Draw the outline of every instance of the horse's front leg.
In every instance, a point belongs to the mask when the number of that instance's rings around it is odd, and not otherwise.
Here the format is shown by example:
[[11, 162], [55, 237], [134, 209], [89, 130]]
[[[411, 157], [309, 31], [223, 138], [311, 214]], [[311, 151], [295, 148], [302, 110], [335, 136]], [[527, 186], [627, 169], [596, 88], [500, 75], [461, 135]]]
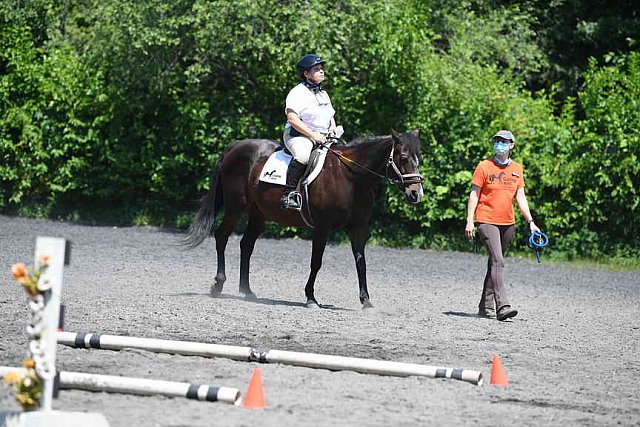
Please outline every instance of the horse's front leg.
[[240, 244], [241, 252], [240, 279], [239, 288], [239, 292], [244, 294], [247, 300], [257, 300], [256, 296], [251, 290], [249, 281], [250, 259], [254, 249], [256, 240], [265, 229], [265, 219], [259, 214], [255, 212], [251, 212], [248, 224]]
[[368, 237], [368, 226], [360, 226], [358, 227], [350, 228], [348, 232], [351, 242], [352, 251], [355, 261], [357, 271], [359, 286], [359, 297], [363, 307], [363, 309], [368, 309], [373, 307], [370, 301], [367, 285], [365, 251], [365, 247]]
[[313, 238], [311, 263], [310, 264], [310, 274], [305, 289], [305, 294], [307, 299], [306, 306], [309, 308], [319, 308], [319, 305], [314, 295], [314, 286], [317, 274], [320, 268], [321, 268], [323, 255], [330, 232], [330, 230], [319, 229], [316, 225]]

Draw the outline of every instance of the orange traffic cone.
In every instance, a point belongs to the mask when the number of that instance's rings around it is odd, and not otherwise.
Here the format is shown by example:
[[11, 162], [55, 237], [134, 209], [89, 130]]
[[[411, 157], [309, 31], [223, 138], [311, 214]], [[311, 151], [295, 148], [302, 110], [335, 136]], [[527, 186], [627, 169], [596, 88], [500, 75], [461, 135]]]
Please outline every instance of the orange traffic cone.
[[261, 371], [259, 368], [255, 368], [252, 375], [249, 386], [246, 393], [242, 408], [259, 409], [265, 409], [265, 399], [263, 386], [262, 381]]
[[509, 386], [507, 376], [500, 357], [497, 355], [493, 355], [492, 363], [491, 378], [490, 384], [492, 385], [505, 386]]

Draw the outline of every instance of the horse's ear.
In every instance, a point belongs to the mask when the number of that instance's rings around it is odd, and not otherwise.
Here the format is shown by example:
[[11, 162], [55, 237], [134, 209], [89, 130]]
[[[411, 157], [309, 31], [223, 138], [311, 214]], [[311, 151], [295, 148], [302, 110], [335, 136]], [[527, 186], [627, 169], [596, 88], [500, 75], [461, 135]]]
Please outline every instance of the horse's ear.
[[416, 129], [411, 132], [411, 135], [419, 139], [420, 131], [420, 129]]
[[400, 134], [396, 130], [392, 128], [391, 131], [392, 138], [393, 138], [395, 142], [400, 142]]

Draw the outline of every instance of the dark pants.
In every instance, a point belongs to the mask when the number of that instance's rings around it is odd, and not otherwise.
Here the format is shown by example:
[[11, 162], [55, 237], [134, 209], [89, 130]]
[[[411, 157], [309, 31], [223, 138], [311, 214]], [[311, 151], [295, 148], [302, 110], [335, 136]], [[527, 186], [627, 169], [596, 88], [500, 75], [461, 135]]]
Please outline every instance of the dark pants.
[[504, 256], [505, 251], [511, 242], [515, 234], [515, 225], [497, 225], [481, 223], [478, 227], [478, 232], [482, 242], [488, 250], [489, 256], [486, 277], [485, 275], [483, 290], [479, 306], [480, 310], [494, 308], [494, 299], [495, 301], [495, 309], [499, 309], [510, 304], [506, 294], [506, 288], [503, 274], [505, 265]]

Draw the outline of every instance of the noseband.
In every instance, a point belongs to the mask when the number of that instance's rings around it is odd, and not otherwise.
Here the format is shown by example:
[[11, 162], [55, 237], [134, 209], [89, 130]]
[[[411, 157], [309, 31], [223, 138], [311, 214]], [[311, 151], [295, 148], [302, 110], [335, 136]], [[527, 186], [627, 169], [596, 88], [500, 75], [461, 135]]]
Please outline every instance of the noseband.
[[[381, 178], [385, 178], [391, 183], [404, 189], [405, 188], [413, 184], [421, 184], [423, 180], [422, 176], [419, 173], [403, 174], [402, 173], [396, 164], [393, 159], [395, 147], [395, 143], [393, 145], [387, 161], [385, 175], [380, 174], [350, 159], [339, 152], [333, 149], [328, 145], [322, 144], [326, 149], [334, 154], [342, 160], [348, 163], [353, 164], [370, 173]], [[332, 137], [327, 138], [332, 139], [337, 141], [344, 145], [347, 143], [338, 138]], [[389, 177], [389, 167], [393, 172], [396, 177]]]

